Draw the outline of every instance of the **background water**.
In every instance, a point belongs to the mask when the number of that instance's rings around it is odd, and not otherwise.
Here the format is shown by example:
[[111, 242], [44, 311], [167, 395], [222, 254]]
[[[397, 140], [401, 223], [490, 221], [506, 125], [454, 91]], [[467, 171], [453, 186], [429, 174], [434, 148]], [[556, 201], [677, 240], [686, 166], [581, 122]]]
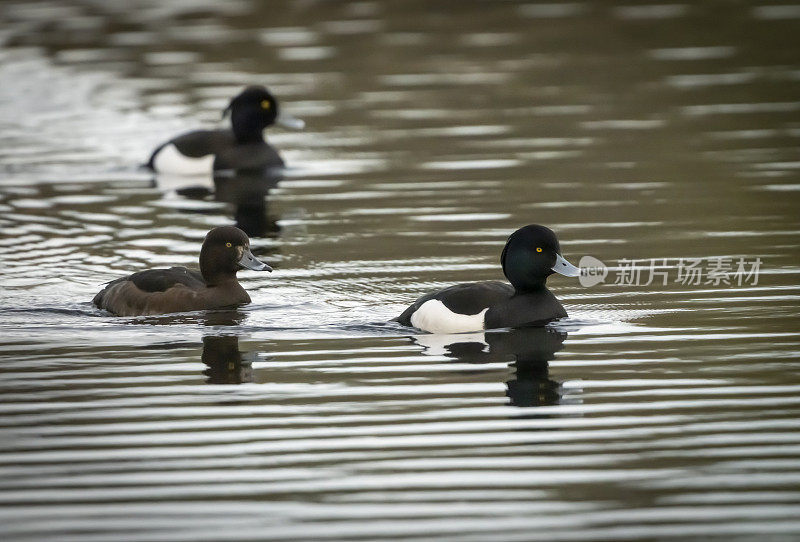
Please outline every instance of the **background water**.
[[[664, 4], [603, 2], [535, 3], [519, 2], [115, 1], [7, 1], [0, 5], [0, 432], [0, 531], [4, 540], [194, 540], [371, 539], [457, 540], [796, 539], [800, 536], [800, 342], [798, 334], [800, 219], [800, 5], [754, 2]], [[554, 277], [549, 282], [571, 317], [548, 329], [453, 336], [421, 336], [387, 322], [420, 294], [457, 281], [500, 279], [499, 254], [510, 231], [534, 221], [557, 231], [566, 257], [576, 264], [586, 254], [618, 267], [621, 259], [667, 260], [668, 284], [616, 285], [614, 268], [604, 284], [586, 288], [573, 279]], [[155, 179], [138, 168], [155, 145], [186, 128], [217, 125], [221, 109], [243, 84], [268, 84], [288, 111], [308, 121], [305, 132], [269, 131], [290, 167], [281, 180], [219, 179], [215, 197], [184, 189], [202, 180]], [[192, 265], [208, 228], [236, 222], [251, 233], [254, 251], [277, 269], [273, 274], [240, 273], [254, 303], [238, 310], [126, 319], [109, 317], [88, 302], [104, 282], [147, 266]], [[762, 261], [759, 277], [738, 285], [676, 283], [678, 258]]]

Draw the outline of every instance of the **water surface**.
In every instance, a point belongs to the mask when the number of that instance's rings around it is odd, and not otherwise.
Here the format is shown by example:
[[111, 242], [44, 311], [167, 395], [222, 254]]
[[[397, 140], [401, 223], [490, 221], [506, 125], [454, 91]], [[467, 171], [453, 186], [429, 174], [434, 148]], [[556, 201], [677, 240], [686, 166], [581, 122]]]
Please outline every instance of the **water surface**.
[[[799, 254], [800, 12], [797, 6], [751, 2], [732, 5], [484, 2], [8, 2], [0, 6], [0, 402], [3, 540], [217, 540], [357, 539], [470, 540], [796, 539], [800, 534]], [[571, 317], [545, 329], [444, 336], [420, 335], [388, 322], [420, 294], [458, 281], [502, 279], [498, 258], [506, 237], [517, 227], [536, 221], [559, 233], [564, 255], [575, 263], [588, 254], [612, 266], [605, 283], [588, 288], [561, 276], [549, 280]], [[269, 131], [290, 167], [279, 179], [155, 179], [137, 168], [155, 145], [184, 129], [216, 125], [227, 100], [245, 84], [268, 84], [288, 111], [307, 120], [305, 132]], [[231, 311], [114, 319], [88, 303], [104, 282], [149, 266], [192, 265], [208, 228], [236, 223], [251, 233], [254, 252], [277, 270], [272, 274], [240, 273], [254, 303]], [[677, 283], [678, 261], [695, 258], [706, 271], [716, 258], [762, 262], [757, 281]], [[615, 284], [625, 260], [666, 262], [667, 283]]]

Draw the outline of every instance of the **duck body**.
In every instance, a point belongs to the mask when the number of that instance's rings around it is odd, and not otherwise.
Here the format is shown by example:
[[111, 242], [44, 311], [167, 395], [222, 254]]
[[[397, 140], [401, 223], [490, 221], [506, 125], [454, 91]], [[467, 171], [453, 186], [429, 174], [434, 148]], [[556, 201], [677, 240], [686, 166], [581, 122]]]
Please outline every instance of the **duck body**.
[[452, 333], [485, 330], [485, 318], [489, 308], [507, 302], [514, 294], [514, 289], [507, 283], [493, 281], [454, 285], [420, 297], [397, 318], [398, 323], [435, 333]]
[[140, 272], [113, 281], [94, 297], [93, 303], [98, 307], [119, 316], [133, 316], [162, 314], [221, 308], [249, 303], [251, 299], [242, 286], [236, 280], [209, 287], [199, 271], [182, 267], [173, 267], [168, 269], [153, 269]]
[[177, 137], [159, 146], [152, 154], [146, 165], [150, 169], [159, 173], [184, 176], [210, 175], [215, 171], [227, 170], [246, 171], [262, 171], [285, 166], [284, 162], [278, 152], [263, 140], [243, 143], [237, 142], [233, 131], [229, 129], [196, 130]]
[[162, 144], [154, 150], [145, 166], [158, 173], [184, 176], [207, 175], [220, 170], [255, 171], [284, 167], [284, 162], [277, 151], [265, 141], [263, 133], [267, 127], [277, 123], [290, 128], [301, 129], [304, 124], [300, 120], [285, 114], [279, 114], [278, 101], [262, 86], [250, 86], [233, 99], [222, 115], [231, 114], [231, 129], [195, 130], [176, 137]]
[[555, 296], [545, 286], [546, 277], [555, 272], [571, 276], [578, 276], [579, 270], [564, 260], [554, 233], [544, 226], [531, 225], [522, 228], [510, 236], [501, 256], [501, 263], [504, 273], [510, 282], [489, 281], [454, 285], [420, 297], [396, 319], [399, 323], [433, 333], [460, 333], [507, 327], [541, 326], [553, 320], [567, 316], [567, 312]]
[[145, 270], [110, 282], [93, 299], [94, 305], [119, 316], [138, 316], [223, 308], [248, 303], [252, 300], [237, 280], [236, 273], [240, 268], [271, 271], [270, 267], [256, 259], [250, 251], [247, 236], [237, 228], [228, 226], [211, 230], [206, 237], [201, 250], [199, 271], [182, 267]]
[[507, 327], [522, 327], [543, 325], [550, 321], [567, 316], [567, 312], [554, 295], [546, 287], [534, 292], [518, 293], [510, 284], [497, 281], [458, 284], [421, 297], [397, 318], [398, 323], [434, 333], [460, 333]]

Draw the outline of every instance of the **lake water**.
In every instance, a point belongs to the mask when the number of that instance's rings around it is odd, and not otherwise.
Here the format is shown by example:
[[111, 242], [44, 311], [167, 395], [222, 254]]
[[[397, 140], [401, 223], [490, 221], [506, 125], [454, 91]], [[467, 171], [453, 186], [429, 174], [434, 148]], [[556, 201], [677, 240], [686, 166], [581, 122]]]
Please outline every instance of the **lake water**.
[[[798, 539], [800, 533], [800, 6], [757, 2], [664, 4], [603, 2], [535, 3], [518, 2], [110, 1], [7, 1], [0, 5], [0, 496], [2, 540], [537, 540]], [[502, 279], [498, 256], [509, 233], [528, 222], [548, 225], [558, 233], [566, 259], [597, 258], [610, 267], [604, 283], [590, 286], [556, 275], [548, 282], [571, 316], [549, 328], [462, 335], [424, 335], [388, 322], [421, 293], [461, 281]], [[195, 264], [201, 240], [210, 227], [237, 223], [251, 234], [254, 252], [276, 269], [273, 274], [239, 273], [254, 302], [237, 310], [137, 318], [112, 318], [89, 303], [104, 282], [146, 267]], [[307, 129], [267, 132], [290, 166], [281, 179], [158, 180], [138, 168], [154, 146], [185, 129], [216, 125], [228, 99], [246, 84], [266, 84]], [[690, 262], [703, 276], [685, 275]]]

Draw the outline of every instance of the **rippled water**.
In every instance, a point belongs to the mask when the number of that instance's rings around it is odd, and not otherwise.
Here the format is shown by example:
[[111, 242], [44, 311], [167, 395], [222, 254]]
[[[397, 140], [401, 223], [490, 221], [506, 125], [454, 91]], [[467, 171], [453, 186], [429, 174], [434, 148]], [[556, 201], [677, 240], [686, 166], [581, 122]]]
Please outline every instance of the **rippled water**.
[[[0, 515], [3, 540], [196, 540], [371, 539], [458, 540], [795, 539], [800, 536], [800, 341], [798, 336], [800, 217], [800, 6], [755, 3], [701, 4], [466, 2], [86, 2], [6, 2], [0, 5], [0, 427]], [[510, 231], [534, 221], [556, 229], [568, 260], [590, 255], [612, 266], [605, 284], [587, 287], [560, 276], [549, 281], [571, 316], [549, 328], [464, 335], [417, 335], [388, 321], [424, 291], [459, 281], [500, 279], [499, 252]], [[290, 112], [308, 121], [304, 133], [268, 132], [290, 166], [281, 179], [156, 180], [136, 167], [156, 144], [186, 128], [216, 124], [229, 97], [250, 82], [267, 84]], [[254, 303], [236, 310], [129, 319], [109, 317], [88, 302], [104, 282], [147, 266], [193, 265], [207, 229], [235, 222], [252, 234], [254, 251], [277, 269], [270, 276], [240, 273]], [[679, 259], [701, 258], [705, 269], [719, 257], [762, 262], [758, 279], [732, 285], [676, 283]], [[631, 259], [656, 262], [669, 277], [638, 285], [613, 284]]]

